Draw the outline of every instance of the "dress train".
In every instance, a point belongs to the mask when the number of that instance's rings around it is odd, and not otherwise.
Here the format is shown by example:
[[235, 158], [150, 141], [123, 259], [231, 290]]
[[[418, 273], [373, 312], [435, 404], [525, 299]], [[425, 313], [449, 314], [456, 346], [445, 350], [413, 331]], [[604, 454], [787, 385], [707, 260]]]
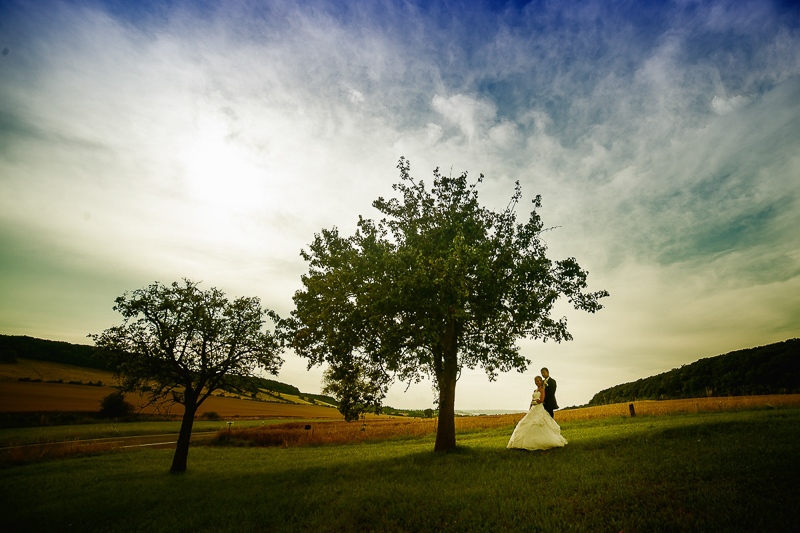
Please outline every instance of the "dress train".
[[[561, 434], [561, 428], [545, 410], [543, 404], [534, 403], [528, 412], [520, 421], [515, 428], [506, 448], [513, 448], [533, 450], [542, 450], [557, 447], [564, 447], [568, 442]], [[533, 400], [538, 400], [540, 395], [538, 389], [533, 396]]]

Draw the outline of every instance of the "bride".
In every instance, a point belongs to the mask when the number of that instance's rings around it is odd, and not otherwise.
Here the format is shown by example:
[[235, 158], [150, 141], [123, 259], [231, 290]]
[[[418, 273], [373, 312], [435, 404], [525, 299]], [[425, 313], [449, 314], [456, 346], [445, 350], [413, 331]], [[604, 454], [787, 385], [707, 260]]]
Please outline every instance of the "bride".
[[516, 448], [532, 450], [540, 450], [557, 447], [561, 447], [567, 444], [566, 440], [561, 434], [561, 428], [545, 410], [543, 405], [545, 394], [542, 377], [536, 376], [535, 381], [537, 388], [534, 392], [529, 411], [520, 421], [515, 428], [506, 448]]

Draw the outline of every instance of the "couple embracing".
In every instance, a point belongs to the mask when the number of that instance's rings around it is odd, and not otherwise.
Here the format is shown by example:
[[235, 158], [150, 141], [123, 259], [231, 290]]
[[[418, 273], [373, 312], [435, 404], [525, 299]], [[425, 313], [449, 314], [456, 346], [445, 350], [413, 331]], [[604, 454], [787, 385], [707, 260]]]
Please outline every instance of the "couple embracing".
[[564, 446], [568, 443], [561, 434], [560, 426], [554, 420], [553, 413], [558, 407], [555, 396], [556, 388], [556, 381], [550, 377], [548, 368], [541, 368], [541, 376], [536, 376], [535, 381], [537, 388], [534, 392], [528, 413], [522, 418], [515, 428], [506, 448], [515, 448], [533, 450], [538, 450]]

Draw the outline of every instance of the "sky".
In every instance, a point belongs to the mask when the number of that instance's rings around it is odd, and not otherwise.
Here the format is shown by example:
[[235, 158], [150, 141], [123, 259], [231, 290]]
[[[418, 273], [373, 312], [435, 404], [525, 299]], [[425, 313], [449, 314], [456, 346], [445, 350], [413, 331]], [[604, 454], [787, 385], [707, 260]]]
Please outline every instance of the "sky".
[[[186, 278], [223, 290], [229, 297], [258, 296], [264, 306], [287, 317], [307, 266], [299, 254], [324, 227], [352, 235], [359, 217], [380, 219], [371, 201], [392, 195], [400, 156], [410, 160], [412, 176], [431, 184], [433, 170], [486, 177], [477, 190], [483, 205], [500, 211], [509, 203], [517, 179], [522, 184], [521, 220], [539, 193], [550, 258], [575, 257], [589, 273], [589, 290], [609, 290], [604, 309], [592, 315], [558, 304], [554, 316], [566, 316], [573, 341], [560, 343], [520, 339], [520, 351], [533, 362], [525, 373], [505, 373], [492, 383], [481, 370], [462, 372], [456, 391], [456, 409], [526, 409], [540, 368], [546, 365], [558, 383], [557, 400], [562, 407], [586, 404], [599, 390], [670, 370], [703, 358], [800, 336], [800, 9], [798, 2], [682, 0], [655, 2], [601, 0], [508, 2], [377, 0], [373, 2], [291, 1], [10, 1], [0, 3], [0, 333], [91, 344], [87, 336], [122, 322], [112, 308], [115, 297], [157, 281], [166, 284]], [[278, 379], [311, 393], [320, 392], [322, 367], [307, 369], [306, 360], [288, 351]], [[399, 408], [428, 408], [435, 402], [431, 383], [394, 385], [384, 403]]]

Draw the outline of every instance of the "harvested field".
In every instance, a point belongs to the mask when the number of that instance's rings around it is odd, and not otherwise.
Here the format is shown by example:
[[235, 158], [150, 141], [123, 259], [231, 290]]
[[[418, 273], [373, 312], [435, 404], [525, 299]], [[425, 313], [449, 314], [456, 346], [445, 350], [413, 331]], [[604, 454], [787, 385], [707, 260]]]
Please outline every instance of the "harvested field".
[[800, 394], [782, 395], [744, 396], [736, 397], [714, 397], [653, 401], [638, 401], [612, 404], [559, 411], [555, 412], [555, 420], [559, 422], [586, 420], [616, 416], [630, 416], [630, 405], [633, 404], [636, 415], [653, 415], [679, 413], [686, 413], [746, 409], [796, 406], [800, 406]]
[[[115, 391], [112, 387], [31, 382], [0, 381], [0, 412], [43, 412], [56, 411], [79, 412], [99, 412], [101, 399]], [[215, 412], [224, 418], [242, 417], [265, 418], [317, 418], [338, 420], [342, 418], [339, 412], [332, 408], [310, 405], [297, 405], [256, 401], [225, 397], [212, 396], [203, 403], [198, 411], [198, 417], [207, 412]], [[136, 394], [127, 394], [127, 400], [134, 405], [143, 404], [143, 398]], [[178, 416], [183, 414], [182, 406], [176, 405], [171, 409], [171, 414]], [[152, 407], [141, 410], [149, 415], [157, 411]]]
[[[101, 399], [113, 392], [114, 377], [112, 372], [43, 361], [19, 359], [17, 363], [0, 365], [0, 412], [48, 412], [55, 411], [78, 412], [99, 412]], [[274, 402], [255, 401], [232, 397], [211, 396], [199, 408], [198, 417], [207, 412], [215, 412], [225, 418], [239, 417], [244, 418], [306, 418], [341, 419], [341, 415], [333, 408], [310, 404], [296, 405]], [[128, 394], [126, 399], [136, 406], [144, 403], [142, 395]], [[110, 386], [96, 386], [67, 384], [68, 381], [102, 383]], [[169, 413], [179, 417], [183, 412], [182, 406], [176, 405]], [[141, 411], [146, 414], [156, 413], [156, 408], [149, 407]], [[44, 381], [19, 382], [19, 378]], [[66, 383], [44, 383], [59, 380]], [[299, 399], [289, 398], [299, 403]]]
[[[19, 359], [17, 363], [0, 365], [0, 412], [39, 412], [60, 411], [93, 412], [99, 411], [100, 400], [115, 390], [111, 387], [115, 382], [112, 372], [43, 361]], [[314, 418], [337, 419], [342, 418], [332, 406], [315, 405], [305, 401], [296, 396], [284, 394], [285, 399], [298, 405], [293, 405], [278, 401], [270, 402], [267, 394], [261, 394], [263, 401], [251, 401], [231, 394], [224, 397], [214, 395], [205, 401], [198, 413], [198, 417], [207, 412], [215, 412], [223, 417], [284, 418]], [[135, 406], [143, 403], [142, 396], [130, 393], [126, 399]], [[101, 382], [109, 387], [68, 384], [68, 382], [96, 383]], [[169, 414], [181, 416], [184, 410], [176, 405]], [[156, 412], [155, 408], [147, 408], [141, 411], [149, 415]], [[19, 382], [21, 378], [35, 381]], [[65, 383], [51, 383], [58, 380]]]
[[109, 371], [82, 367], [52, 362], [27, 359], [20, 359], [15, 363], [0, 363], [0, 381], [16, 381], [21, 378], [46, 381], [54, 381], [61, 380], [65, 382], [76, 381], [87, 382], [95, 382], [99, 381], [110, 385], [114, 383], [113, 373]]

